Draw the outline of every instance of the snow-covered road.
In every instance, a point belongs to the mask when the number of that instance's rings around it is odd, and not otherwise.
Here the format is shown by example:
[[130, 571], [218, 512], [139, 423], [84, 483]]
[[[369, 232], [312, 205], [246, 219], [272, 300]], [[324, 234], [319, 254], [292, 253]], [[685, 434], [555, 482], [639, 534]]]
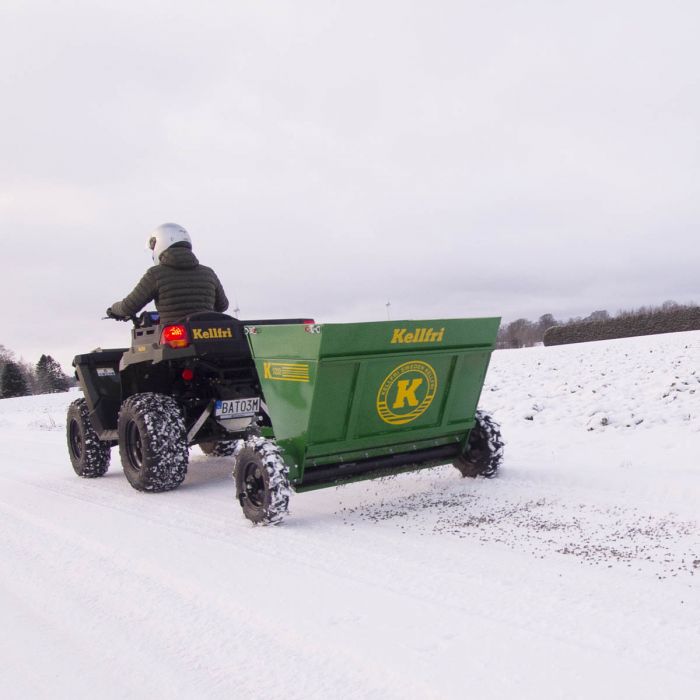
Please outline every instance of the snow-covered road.
[[175, 492], [149, 496], [132, 490], [121, 472], [116, 449], [108, 476], [84, 481], [73, 475], [64, 445], [65, 395], [0, 400], [0, 698], [234, 698], [508, 698], [697, 698], [700, 691], [700, 332], [592, 344], [496, 352], [481, 404], [501, 420], [508, 450], [500, 479], [464, 481], [452, 467], [294, 496], [291, 517], [280, 528], [254, 528], [242, 517], [234, 497], [228, 460], [204, 458], [194, 449], [188, 480]]

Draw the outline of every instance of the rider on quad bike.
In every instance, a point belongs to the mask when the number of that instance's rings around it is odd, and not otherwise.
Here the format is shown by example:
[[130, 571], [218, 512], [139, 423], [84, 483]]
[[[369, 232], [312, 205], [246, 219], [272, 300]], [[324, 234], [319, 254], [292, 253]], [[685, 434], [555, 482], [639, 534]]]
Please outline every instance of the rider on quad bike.
[[[270, 326], [303, 325], [304, 340], [313, 340], [314, 322], [309, 317], [242, 321], [225, 314], [228, 302], [219, 279], [211, 269], [199, 264], [192, 252], [189, 234], [180, 226], [170, 223], [156, 229], [148, 242], [156, 265], [150, 268], [131, 294], [108, 309], [108, 317], [133, 320], [130, 347], [99, 349], [75, 356], [73, 363], [84, 396], [70, 403], [66, 421], [68, 451], [75, 474], [85, 478], [104, 477], [110, 465], [112, 447], [118, 446], [125, 477], [136, 490], [153, 493], [168, 491], [181, 486], [188, 471], [190, 446], [198, 445], [203, 453], [219, 457], [232, 456], [239, 451], [247, 460], [236, 476], [237, 496], [247, 517], [254, 522], [278, 522], [286, 511], [288, 499], [287, 469], [272, 439], [274, 432], [248, 336]], [[137, 312], [152, 300], [159, 312]], [[258, 440], [246, 453], [241, 441]]]
[[112, 318], [121, 319], [133, 318], [149, 301], [154, 301], [160, 316], [160, 324], [166, 324], [176, 322], [194, 313], [210, 311], [224, 312], [229, 304], [221, 283], [212, 269], [200, 264], [193, 253], [190, 236], [184, 228], [174, 223], [166, 223], [153, 230], [148, 243], [155, 265], [148, 270], [130, 294], [107, 309], [107, 315]]

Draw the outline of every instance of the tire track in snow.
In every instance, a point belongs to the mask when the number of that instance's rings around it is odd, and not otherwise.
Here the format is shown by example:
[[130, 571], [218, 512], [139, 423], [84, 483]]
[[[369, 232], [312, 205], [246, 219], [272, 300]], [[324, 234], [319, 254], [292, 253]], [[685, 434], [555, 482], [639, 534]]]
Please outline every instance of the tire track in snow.
[[[294, 563], [308, 570], [335, 576], [341, 571], [346, 571], [345, 578], [370, 588], [379, 586], [399, 596], [411, 598], [415, 604], [446, 607], [458, 614], [506, 623], [510, 619], [518, 618], [521, 629], [554, 636], [558, 643], [576, 643], [570, 638], [560, 635], [538, 617], [536, 601], [540, 590], [528, 589], [524, 594], [532, 599], [532, 615], [505, 605], [494, 596], [493, 604], [474, 611], [468, 600], [462, 601], [462, 588], [466, 585], [478, 585], [482, 577], [465, 564], [459, 550], [455, 549], [455, 561], [432, 555], [428, 548], [404, 537], [397, 548], [395, 534], [373, 526], [370, 547], [366, 541], [356, 543], [347, 534], [348, 528], [333, 522], [333, 518], [325, 517], [321, 525], [291, 520], [283, 530], [264, 530], [252, 528], [234, 511], [223, 516], [213, 516], [209, 513], [210, 497], [198, 497], [195, 505], [190, 491], [184, 499], [185, 492], [154, 496], [101, 490], [99, 482], [76, 481], [70, 487], [71, 497], [136, 516], [140, 520], [222, 542], [233, 547], [239, 557], [241, 551], [265, 557], [274, 565], [283, 562]], [[637, 648], [632, 644], [627, 654], [646, 663], [659, 664], [659, 653]], [[677, 658], [664, 660], [664, 665], [698, 674], [697, 659], [693, 658], [677, 664]], [[576, 619], [582, 610], [561, 603], [560, 619], [569, 621], [572, 628], [581, 623]], [[662, 615], [653, 614], [638, 632], [645, 632], [654, 624], [663, 628]], [[697, 641], [696, 627], [689, 626], [683, 634], [688, 638], [689, 648]], [[427, 574], [414, 565], [406, 566], [406, 562], [431, 562]], [[55, 489], [43, 484], [33, 484], [38, 488], [49, 490], [65, 496], [65, 488]], [[632, 631], [637, 626], [625, 621], [621, 613], [620, 623]], [[513, 596], [513, 587], [507, 584], [502, 591], [505, 596]], [[554, 607], [559, 596], [558, 586], [552, 593]], [[599, 639], [601, 648], [606, 648], [609, 642], [604, 636]], [[343, 538], [343, 548], [333, 546], [339, 537]], [[640, 601], [652, 611], [657, 605]], [[457, 482], [478, 489], [480, 484]], [[313, 528], [313, 538], [308, 537], [308, 525]], [[453, 581], [452, 591], [444, 582]], [[221, 501], [226, 510], [229, 502]], [[141, 508], [147, 501], [148, 511]], [[638, 633], [629, 633], [632, 640]], [[385, 546], [375, 546], [382, 540]], [[519, 600], [524, 592], [517, 592]]]
[[[338, 685], [348, 689], [348, 697], [405, 697], [411, 689], [387, 668], [380, 674], [365, 673], [370, 661], [361, 656], [352, 663], [352, 653], [339, 660], [328, 645], [295, 630], [279, 614], [279, 605], [257, 607], [258, 598], [237, 602], [233, 584], [229, 592], [225, 580], [213, 588], [195, 574], [180, 570], [174, 579], [172, 567], [146, 560], [144, 553], [120, 550], [3, 501], [1, 507], [4, 545], [16, 567], [23, 575], [18, 578], [3, 578], [3, 586], [29, 602], [59, 628], [79, 620], [79, 630], [87, 632], [86, 649], [99, 648], [98, 631], [103, 628], [110, 629], [110, 645], [127, 666], [142, 669], [134, 682], [141, 693], [151, 688], [175, 697], [197, 693], [198, 675], [189, 678], [185, 669], [206, 670], [208, 686], [217, 690], [208, 697], [229, 696], [233, 688], [256, 697], [326, 697], [336, 693]], [[148, 650], [154, 664], [152, 670], [138, 660], [143, 649], [134, 648], [132, 633], [137, 631], [140, 639], [154, 639], [158, 651]], [[55, 595], [51, 605], [47, 607], [42, 600], [48, 577]], [[284, 660], [277, 672], [269, 674], [270, 659]], [[246, 674], [264, 680], [260, 683], [246, 685]], [[246, 673], [236, 666], [236, 659], [245, 659]], [[92, 589], [87, 591], [83, 584], [87, 571]], [[280, 675], [288, 681], [281, 694]], [[316, 669], [319, 665], [326, 670], [320, 679]], [[423, 689], [425, 698], [433, 696], [427, 687]], [[145, 610], [134, 606], [134, 601], [145, 606]], [[171, 620], [164, 629], [161, 620]], [[122, 597], [124, 605], [114, 605]], [[158, 668], [155, 678], [149, 675]]]

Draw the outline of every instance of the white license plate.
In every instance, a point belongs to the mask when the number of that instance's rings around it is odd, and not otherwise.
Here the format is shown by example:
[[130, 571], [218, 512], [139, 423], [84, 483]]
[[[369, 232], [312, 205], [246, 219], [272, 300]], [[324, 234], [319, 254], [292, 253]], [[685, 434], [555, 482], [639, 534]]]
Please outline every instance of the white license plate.
[[215, 410], [216, 416], [223, 419], [250, 416], [254, 415], [260, 411], [260, 397], [254, 397], [252, 398], [245, 398], [233, 400], [229, 400], [217, 401]]

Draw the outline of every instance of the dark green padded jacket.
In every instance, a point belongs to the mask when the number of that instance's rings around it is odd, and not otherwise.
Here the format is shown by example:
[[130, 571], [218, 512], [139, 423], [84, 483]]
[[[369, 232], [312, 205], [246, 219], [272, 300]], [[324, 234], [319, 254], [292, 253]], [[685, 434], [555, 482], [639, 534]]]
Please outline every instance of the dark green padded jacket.
[[160, 314], [160, 324], [174, 323], [193, 313], [205, 311], [224, 312], [229, 304], [221, 283], [213, 270], [201, 264], [189, 248], [176, 245], [165, 250], [160, 257], [160, 264], [149, 268], [132, 292], [121, 301], [111, 305], [112, 312], [118, 316], [126, 317], [133, 316], [151, 301], [155, 301], [156, 308]]

